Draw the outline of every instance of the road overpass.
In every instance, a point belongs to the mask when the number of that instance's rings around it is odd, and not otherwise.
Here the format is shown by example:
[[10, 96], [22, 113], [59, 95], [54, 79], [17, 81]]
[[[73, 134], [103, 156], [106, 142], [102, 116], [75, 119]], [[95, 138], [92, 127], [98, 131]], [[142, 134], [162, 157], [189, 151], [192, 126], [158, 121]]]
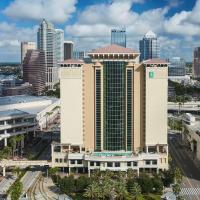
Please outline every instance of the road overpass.
[[8, 160], [4, 159], [0, 161], [0, 167], [4, 168], [3, 169], [3, 176], [5, 176], [6, 171], [6, 167], [21, 167], [36, 166], [47, 166], [51, 167], [52, 165], [52, 163], [46, 160]]

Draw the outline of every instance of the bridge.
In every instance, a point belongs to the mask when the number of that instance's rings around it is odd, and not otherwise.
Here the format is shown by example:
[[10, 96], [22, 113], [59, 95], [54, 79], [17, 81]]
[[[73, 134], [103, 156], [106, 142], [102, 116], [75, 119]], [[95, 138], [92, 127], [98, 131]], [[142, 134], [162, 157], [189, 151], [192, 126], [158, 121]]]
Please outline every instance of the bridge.
[[52, 166], [52, 162], [50, 162], [46, 160], [8, 160], [4, 159], [0, 161], [0, 167], [4, 168], [3, 169], [3, 176], [5, 176], [6, 171], [6, 167], [21, 167], [36, 166], [47, 166], [51, 167]]

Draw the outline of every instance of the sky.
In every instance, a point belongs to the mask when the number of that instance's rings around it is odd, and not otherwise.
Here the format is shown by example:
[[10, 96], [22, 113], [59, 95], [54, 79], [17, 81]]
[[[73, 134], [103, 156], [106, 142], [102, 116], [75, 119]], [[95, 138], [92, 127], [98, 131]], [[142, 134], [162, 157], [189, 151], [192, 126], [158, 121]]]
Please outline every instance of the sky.
[[138, 51], [139, 45], [139, 40], [150, 30], [156, 33], [159, 41], [161, 54], [161, 58], [181, 57], [188, 61], [192, 61], [193, 57], [193, 51], [195, 47], [200, 46], [200, 0], [0, 0], [0, 62], [20, 62], [20, 41], [36, 41], [37, 32], [38, 26], [43, 18], [45, 18], [53, 23], [55, 27], [64, 29], [65, 33], [65, 39], [74, 41], [75, 46], [75, 50], [84, 50], [88, 51], [106, 45], [110, 44], [110, 29], [120, 27], [126, 27], [127, 35], [127, 46]]

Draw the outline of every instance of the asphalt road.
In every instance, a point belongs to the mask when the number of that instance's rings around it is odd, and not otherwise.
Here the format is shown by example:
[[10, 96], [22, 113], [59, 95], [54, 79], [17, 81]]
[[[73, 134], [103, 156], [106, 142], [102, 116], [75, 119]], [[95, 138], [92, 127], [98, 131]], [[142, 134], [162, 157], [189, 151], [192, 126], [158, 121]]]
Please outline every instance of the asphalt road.
[[180, 139], [177, 134], [176, 136], [174, 133], [174, 135], [170, 135], [169, 144], [169, 150], [173, 160], [174, 160], [177, 166], [182, 169], [184, 175], [182, 184], [181, 185], [181, 193], [184, 197], [187, 200], [200, 200], [200, 168], [197, 168], [197, 167], [193, 162], [191, 158], [188, 154], [187, 150], [183, 147], [179, 141], [180, 141]]

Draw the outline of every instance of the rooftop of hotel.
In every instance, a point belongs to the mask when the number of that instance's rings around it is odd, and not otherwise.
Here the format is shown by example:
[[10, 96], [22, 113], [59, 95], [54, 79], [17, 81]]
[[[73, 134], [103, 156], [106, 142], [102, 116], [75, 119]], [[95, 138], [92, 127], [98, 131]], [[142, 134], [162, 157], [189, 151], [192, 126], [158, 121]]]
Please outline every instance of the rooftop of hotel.
[[155, 58], [157, 59], [151, 59], [143, 61], [144, 64], [168, 64], [170, 63], [165, 60], [161, 60], [163, 59]]
[[59, 64], [84, 64], [84, 61], [83, 60], [75, 59], [69, 59], [65, 60]]
[[50, 100], [53, 102], [57, 101], [58, 99], [53, 97], [41, 96], [37, 97], [39, 96], [22, 95], [18, 95], [16, 96], [12, 96], [0, 97], [0, 106], [5, 105], [18, 104], [23, 103], [27, 103], [36, 102]]
[[88, 55], [99, 54], [139, 54], [139, 53], [132, 49], [123, 47], [115, 44], [111, 44], [113, 45], [110, 45], [96, 49], [97, 50], [93, 50], [89, 53], [88, 54]]

